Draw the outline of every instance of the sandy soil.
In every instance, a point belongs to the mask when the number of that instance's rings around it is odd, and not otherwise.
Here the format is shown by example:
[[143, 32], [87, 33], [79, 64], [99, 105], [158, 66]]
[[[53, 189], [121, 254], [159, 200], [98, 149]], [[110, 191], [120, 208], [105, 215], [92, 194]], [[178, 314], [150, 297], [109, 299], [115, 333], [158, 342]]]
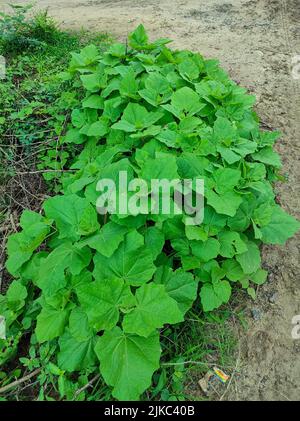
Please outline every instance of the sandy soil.
[[[173, 48], [186, 48], [201, 52], [205, 56], [219, 58], [221, 63], [230, 73], [234, 80], [239, 81], [257, 96], [257, 110], [265, 127], [282, 129], [283, 136], [277, 146], [284, 163], [284, 171], [289, 174], [289, 183], [277, 187], [279, 200], [290, 213], [300, 217], [299, 204], [299, 151], [300, 79], [294, 80], [291, 74], [291, 58], [300, 53], [300, 0], [186, 0], [41, 0], [36, 2], [39, 9], [49, 7], [49, 12], [65, 27], [111, 32], [116, 38], [124, 41], [129, 31], [142, 21], [153, 38], [165, 36], [174, 39]], [[249, 331], [240, 332], [240, 356], [234, 378], [223, 399], [233, 400], [299, 400], [300, 392], [300, 340], [293, 340], [291, 334], [293, 316], [300, 313], [300, 292], [299, 235], [289, 241], [285, 247], [264, 247], [264, 264], [270, 271], [269, 282], [259, 289], [257, 302], [249, 304]], [[4, 7], [5, 1], [0, 0], [0, 6]], [[26, 2], [14, 0], [14, 4]], [[257, 321], [252, 317], [254, 309]]]

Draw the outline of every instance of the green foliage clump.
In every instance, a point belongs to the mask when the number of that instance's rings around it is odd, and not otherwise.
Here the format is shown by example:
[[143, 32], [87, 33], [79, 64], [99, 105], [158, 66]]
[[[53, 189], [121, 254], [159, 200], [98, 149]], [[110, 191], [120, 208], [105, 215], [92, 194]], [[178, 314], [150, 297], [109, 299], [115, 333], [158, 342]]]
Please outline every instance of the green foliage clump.
[[25, 51], [29, 49], [39, 49], [43, 48], [48, 44], [56, 44], [60, 37], [60, 33], [54, 20], [48, 16], [47, 11], [38, 12], [31, 18], [27, 17], [27, 14], [32, 7], [32, 5], [28, 4], [24, 6], [11, 4], [10, 6], [13, 10], [13, 14], [0, 13], [0, 53], [5, 55], [10, 54], [17, 54]]
[[[38, 349], [51, 348], [51, 364], [59, 374], [85, 371], [99, 371], [117, 399], [137, 399], [150, 386], [153, 373], [160, 367], [160, 330], [163, 326], [182, 323], [191, 306], [195, 312], [209, 312], [228, 302], [234, 288], [242, 288], [254, 297], [254, 287], [266, 281], [267, 273], [262, 267], [259, 247], [262, 243], [282, 244], [300, 228], [299, 222], [282, 210], [275, 202], [273, 183], [280, 178], [281, 160], [272, 147], [279, 133], [260, 131], [257, 114], [252, 109], [255, 99], [230, 79], [215, 60], [205, 60], [200, 54], [187, 51], [172, 51], [165, 46], [170, 41], [164, 38], [150, 44], [144, 27], [140, 26], [129, 36], [129, 47], [116, 43], [103, 54], [93, 45], [86, 46], [80, 53], [73, 53], [69, 70], [63, 77], [72, 81], [74, 90], [85, 93], [80, 103], [72, 112], [65, 135], [59, 139], [60, 145], [74, 145], [79, 151], [69, 166], [74, 171], [61, 176], [61, 193], [46, 200], [41, 213], [24, 210], [20, 221], [21, 231], [10, 236], [7, 244], [8, 258], [6, 267], [15, 278], [6, 295], [0, 297], [1, 313], [6, 317], [7, 337], [14, 337], [19, 331], [32, 332], [31, 343]], [[127, 171], [129, 178], [202, 178], [205, 182], [205, 206], [203, 224], [196, 226], [186, 225], [186, 215], [141, 214], [135, 215], [100, 215], [96, 213], [97, 183], [101, 177], [117, 180], [120, 171]]]

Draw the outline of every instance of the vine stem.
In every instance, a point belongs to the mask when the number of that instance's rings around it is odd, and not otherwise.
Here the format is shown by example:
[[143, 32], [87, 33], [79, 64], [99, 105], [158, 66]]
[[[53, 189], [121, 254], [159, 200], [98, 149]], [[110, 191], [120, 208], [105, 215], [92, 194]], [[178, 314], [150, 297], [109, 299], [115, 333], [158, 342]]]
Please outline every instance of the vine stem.
[[16, 175], [36, 174], [43, 173], [47, 173], [64, 172], [73, 172], [76, 170], [68, 169], [64, 169], [58, 170], [60, 169], [54, 170], [48, 169], [47, 171], [46, 169], [44, 170], [26, 171], [16, 172]]
[[16, 386], [25, 382], [35, 376], [41, 372], [41, 368], [37, 369], [25, 376], [7, 385], [0, 388], [0, 394], [5, 392]]
[[78, 395], [89, 387], [91, 387], [100, 376], [98, 373], [97, 375], [92, 378], [88, 383], [76, 391], [74, 395], [74, 397], [75, 399]]

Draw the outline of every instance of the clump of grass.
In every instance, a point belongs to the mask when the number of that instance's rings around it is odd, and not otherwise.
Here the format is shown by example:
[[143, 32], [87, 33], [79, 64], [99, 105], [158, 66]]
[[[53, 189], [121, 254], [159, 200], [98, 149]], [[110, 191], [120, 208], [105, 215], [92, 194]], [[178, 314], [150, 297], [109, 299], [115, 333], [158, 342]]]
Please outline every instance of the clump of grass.
[[9, 4], [13, 13], [0, 13], [0, 54], [7, 56], [15, 56], [22, 53], [28, 54], [41, 52], [45, 53], [45, 51], [56, 57], [62, 57], [61, 53], [68, 48], [68, 51], [92, 41], [99, 44], [108, 39], [107, 34], [95, 34], [92, 36], [86, 31], [70, 33], [60, 29], [56, 21], [48, 14], [48, 10], [42, 10], [33, 14], [29, 14], [33, 6], [32, 4], [20, 5]]
[[13, 9], [11, 14], [1, 13], [0, 16], [0, 52], [5, 55], [17, 54], [25, 51], [29, 49], [39, 49], [43, 48], [49, 44], [53, 45], [57, 43], [60, 37], [60, 32], [57, 25], [53, 19], [49, 17], [47, 11], [39, 12], [29, 18], [28, 13], [32, 7], [31, 3], [23, 6], [13, 4], [9, 6]]
[[48, 10], [40, 11], [35, 14], [32, 20], [29, 21], [29, 25], [28, 29], [30, 37], [38, 40], [47, 44], [53, 45], [57, 44], [60, 39], [61, 35], [61, 31], [59, 29], [57, 24], [53, 18], [49, 17]]
[[181, 326], [166, 329], [162, 335], [162, 370], [159, 378], [156, 378], [157, 382], [157, 386], [153, 389], [152, 398], [156, 398], [159, 388], [159, 395], [162, 400], [198, 400], [206, 399], [198, 386], [198, 382], [213, 366], [217, 366], [229, 374], [231, 373], [235, 365], [236, 359], [237, 337], [233, 325], [233, 320], [240, 320], [241, 314], [236, 314], [233, 310], [224, 308], [207, 315], [201, 314], [193, 309], [187, 315], [186, 322]]

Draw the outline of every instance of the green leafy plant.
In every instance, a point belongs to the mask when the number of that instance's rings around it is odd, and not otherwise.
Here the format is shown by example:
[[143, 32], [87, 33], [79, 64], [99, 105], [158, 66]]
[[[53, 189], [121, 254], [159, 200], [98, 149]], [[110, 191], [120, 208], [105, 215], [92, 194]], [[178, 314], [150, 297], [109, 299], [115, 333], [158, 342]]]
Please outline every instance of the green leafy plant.
[[27, 12], [32, 9], [32, 4], [21, 5], [9, 4], [13, 12], [12, 14], [7, 14], [0, 11], [0, 53], [5, 54], [14, 54], [22, 52], [27, 49], [38, 49], [43, 48], [48, 44], [56, 44], [60, 37], [60, 33], [54, 20], [48, 16], [47, 11], [39, 12], [32, 17], [27, 17]]
[[[75, 373], [100, 371], [104, 380], [112, 389], [112, 395], [118, 399], [137, 399], [150, 386], [153, 373], [160, 368], [160, 330], [163, 326], [182, 323], [188, 310], [209, 312], [228, 302], [234, 288], [242, 288], [254, 297], [254, 287], [265, 282], [268, 272], [261, 268], [260, 244], [282, 244], [300, 228], [300, 224], [276, 204], [272, 184], [280, 178], [280, 158], [272, 147], [279, 133], [260, 131], [258, 117], [252, 109], [255, 99], [230, 79], [215, 60], [205, 60], [200, 54], [187, 51], [172, 51], [165, 46], [170, 40], [164, 39], [151, 43], [141, 24], [129, 37], [129, 46], [114, 44], [103, 54], [93, 45], [86, 46], [80, 53], [73, 53], [69, 71], [63, 76], [73, 81], [73, 88], [83, 91], [83, 98], [73, 110], [64, 135], [59, 138], [59, 145], [73, 145], [77, 152], [68, 166], [72, 171], [61, 176], [61, 193], [44, 201], [41, 213], [24, 210], [20, 222], [21, 231], [10, 236], [7, 245], [7, 270], [16, 278], [11, 284], [6, 295], [1, 297], [1, 314], [5, 316], [8, 339], [23, 331], [32, 331], [31, 343], [38, 348], [50, 344], [55, 348], [51, 358], [58, 376]], [[99, 215], [96, 211], [96, 184], [101, 177], [117, 180], [119, 171], [127, 171], [129, 178], [203, 178], [205, 182], [205, 206], [203, 224], [196, 226], [186, 225], [185, 215], [142, 214], [134, 215]]]

